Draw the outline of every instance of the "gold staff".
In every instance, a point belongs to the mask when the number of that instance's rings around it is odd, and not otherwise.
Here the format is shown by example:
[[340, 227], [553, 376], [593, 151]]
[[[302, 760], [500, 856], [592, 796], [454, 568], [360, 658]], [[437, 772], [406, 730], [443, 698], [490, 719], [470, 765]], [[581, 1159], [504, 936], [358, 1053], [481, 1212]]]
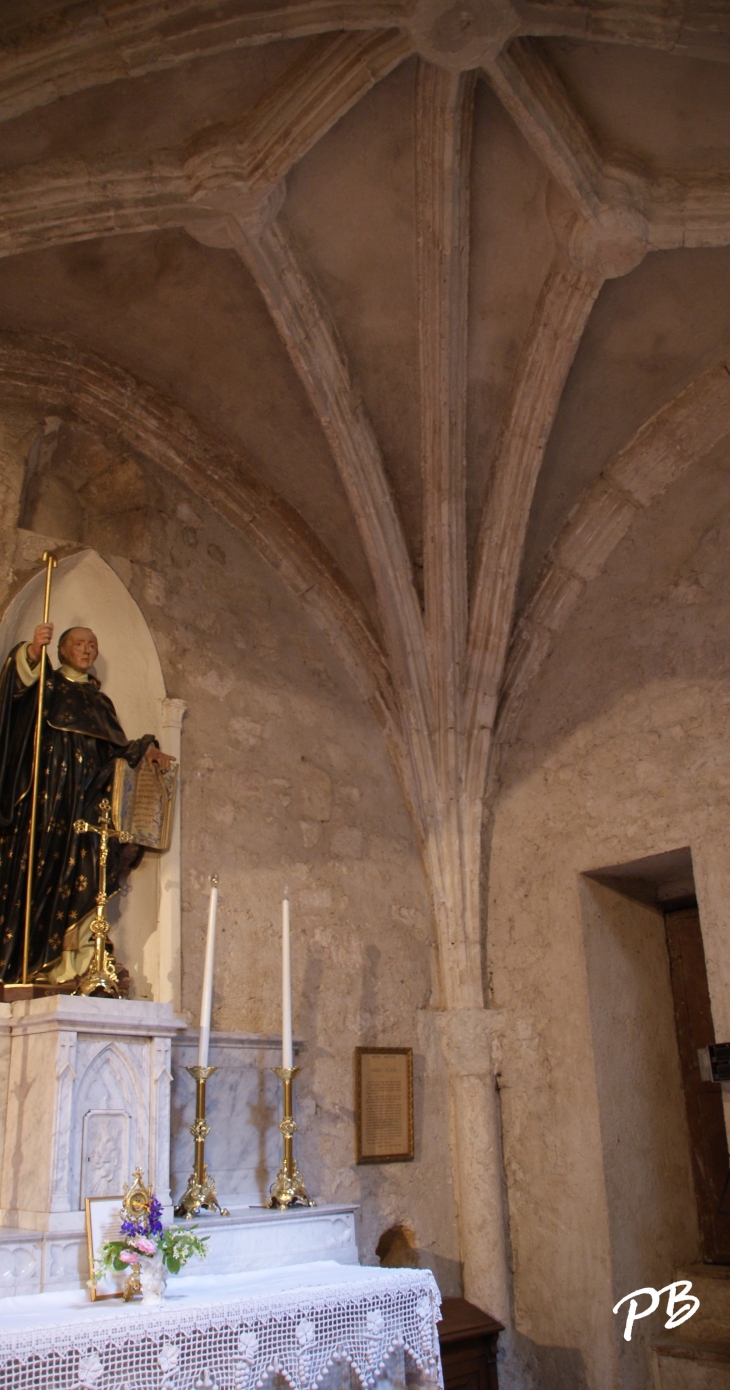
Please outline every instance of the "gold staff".
[[[34, 867], [38, 796], [41, 754], [43, 709], [47, 651], [44, 644], [41, 649], [37, 710], [33, 760], [31, 812], [28, 847], [28, 859], [23, 948], [22, 985], [28, 984], [28, 974]], [[43, 624], [48, 624], [49, 620], [52, 569], [57, 565], [56, 557], [50, 552], [44, 551], [42, 558], [46, 565], [45, 596], [44, 601]]]

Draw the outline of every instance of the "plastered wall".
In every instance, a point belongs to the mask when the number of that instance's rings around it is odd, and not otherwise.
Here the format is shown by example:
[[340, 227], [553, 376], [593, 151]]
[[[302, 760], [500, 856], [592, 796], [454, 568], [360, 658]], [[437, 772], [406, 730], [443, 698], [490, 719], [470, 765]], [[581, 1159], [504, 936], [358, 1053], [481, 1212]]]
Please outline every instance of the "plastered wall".
[[[684, 1262], [698, 1258], [697, 1229], [662, 925], [656, 912], [582, 878], [586, 872], [691, 845], [717, 1038], [728, 1036], [728, 825], [730, 818], [730, 585], [726, 561], [730, 531], [730, 459], [726, 445], [693, 469], [633, 526], [603, 575], [595, 580], [533, 689], [514, 743], [503, 755], [490, 853], [487, 953], [493, 1004], [504, 1012], [505, 1037], [500, 1081], [518, 1329], [540, 1384], [637, 1387], [649, 1382], [638, 1335], [628, 1349], [610, 1309], [635, 1287], [667, 1284]], [[660, 1336], [663, 1320], [644, 1324], [641, 1336]]]
[[[292, 958], [294, 1031], [305, 1043], [304, 1068], [299, 1086], [299, 1161], [311, 1193], [318, 1201], [361, 1203], [361, 1258], [372, 1263], [379, 1233], [398, 1221], [413, 1228], [421, 1262], [432, 1264], [447, 1294], [461, 1288], [455, 1209], [449, 1169], [448, 1091], [432, 1020], [436, 980], [430, 911], [420, 859], [406, 808], [377, 723], [326, 642], [243, 539], [173, 480], [77, 423], [63, 426], [50, 457], [49, 482], [16, 529], [25, 457], [40, 425], [35, 412], [4, 412], [0, 472], [3, 495], [4, 604], [32, 574], [49, 539], [64, 549], [95, 544], [142, 609], [160, 657], [167, 693], [188, 703], [183, 730], [182, 819], [183, 848], [182, 1009], [189, 1022], [197, 1024], [210, 873], [221, 875], [213, 1028], [275, 1034], [280, 1028], [280, 903], [286, 884], [292, 899]], [[414, 1047], [416, 1162], [359, 1168], [354, 1163], [353, 1050], [358, 1043]], [[150, 995], [142, 953], [128, 963], [137, 997]], [[73, 519], [72, 543], [48, 533], [58, 515]], [[275, 1125], [268, 1113], [231, 1117], [231, 1124]], [[124, 931], [115, 944], [125, 960]]]

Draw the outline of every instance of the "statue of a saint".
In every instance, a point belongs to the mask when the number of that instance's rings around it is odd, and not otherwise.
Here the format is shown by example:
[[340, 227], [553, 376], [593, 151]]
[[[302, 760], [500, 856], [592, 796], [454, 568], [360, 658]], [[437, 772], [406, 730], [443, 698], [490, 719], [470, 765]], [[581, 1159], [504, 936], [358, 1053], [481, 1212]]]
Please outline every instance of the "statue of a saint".
[[[143, 758], [167, 771], [173, 759], [160, 751], [152, 734], [129, 742], [118, 721], [114, 707], [91, 671], [98, 654], [98, 641], [90, 629], [78, 626], [63, 633], [58, 643], [59, 669], [46, 666], [29, 958], [30, 978], [58, 984], [82, 974], [91, 957], [89, 924], [94, 914], [98, 875], [99, 836], [75, 833], [75, 819], [98, 823], [100, 801], [109, 796], [115, 759], [123, 758], [134, 768]], [[41, 651], [52, 640], [53, 624], [37, 625], [32, 642], [17, 645], [8, 658], [0, 678], [0, 979], [7, 983], [21, 980], [27, 875], [33, 751]], [[110, 897], [119, 890], [121, 877], [142, 855], [136, 846], [110, 841], [106, 887]]]

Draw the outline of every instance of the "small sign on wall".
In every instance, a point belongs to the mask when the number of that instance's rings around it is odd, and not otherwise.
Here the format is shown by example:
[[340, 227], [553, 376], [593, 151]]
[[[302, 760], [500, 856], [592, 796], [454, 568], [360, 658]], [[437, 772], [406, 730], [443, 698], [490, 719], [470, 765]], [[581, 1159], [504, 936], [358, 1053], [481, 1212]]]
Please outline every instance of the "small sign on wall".
[[355, 1051], [355, 1093], [356, 1157], [358, 1163], [381, 1163], [411, 1161], [414, 1157], [412, 1048], [377, 1048], [357, 1047]]

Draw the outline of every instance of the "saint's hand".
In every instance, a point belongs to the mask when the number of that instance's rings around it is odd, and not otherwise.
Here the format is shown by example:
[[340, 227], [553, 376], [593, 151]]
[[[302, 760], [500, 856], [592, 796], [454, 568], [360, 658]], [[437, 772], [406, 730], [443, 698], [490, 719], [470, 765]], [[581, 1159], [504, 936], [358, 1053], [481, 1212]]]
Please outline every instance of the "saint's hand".
[[145, 760], [151, 766], [156, 765], [160, 767], [161, 771], [166, 772], [175, 761], [173, 757], [164, 753], [153, 744], [150, 744], [145, 751]]
[[42, 648], [46, 646], [50, 643], [53, 633], [53, 623], [39, 624], [35, 629], [32, 643], [28, 647], [28, 655], [31, 661], [35, 664], [40, 658]]

